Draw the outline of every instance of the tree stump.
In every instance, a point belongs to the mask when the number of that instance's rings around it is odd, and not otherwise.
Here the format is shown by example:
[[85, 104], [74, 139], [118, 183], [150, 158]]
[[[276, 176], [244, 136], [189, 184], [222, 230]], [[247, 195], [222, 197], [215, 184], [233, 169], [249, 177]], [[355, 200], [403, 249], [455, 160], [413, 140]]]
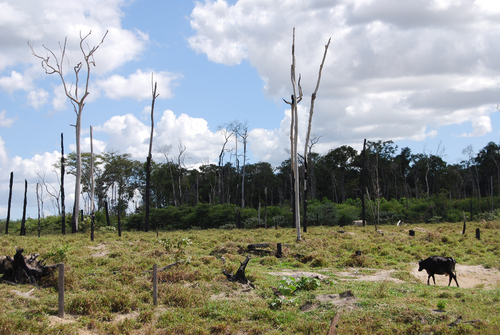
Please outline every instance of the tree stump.
[[59, 264], [51, 265], [45, 265], [43, 260], [38, 260], [38, 254], [27, 256], [22, 255], [24, 249], [20, 248], [16, 248], [16, 253], [13, 258], [9, 256], [0, 257], [0, 274], [4, 275], [0, 279], [2, 281], [13, 285], [30, 283], [38, 288], [37, 279], [39, 280], [43, 277], [51, 274], [54, 268], [57, 268]]
[[252, 287], [252, 289], [256, 287], [246, 278], [245, 271], [247, 265], [252, 256], [248, 255], [245, 260], [241, 263], [239, 268], [235, 274], [228, 273], [224, 268], [222, 271], [225, 276], [226, 276], [229, 281], [234, 282], [238, 282], [244, 285], [248, 285]]

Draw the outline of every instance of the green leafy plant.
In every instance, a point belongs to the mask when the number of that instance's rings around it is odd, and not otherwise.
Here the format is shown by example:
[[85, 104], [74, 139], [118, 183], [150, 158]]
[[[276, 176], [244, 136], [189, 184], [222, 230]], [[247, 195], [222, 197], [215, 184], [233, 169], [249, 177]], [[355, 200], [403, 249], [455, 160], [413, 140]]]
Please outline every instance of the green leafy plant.
[[191, 260], [191, 256], [187, 254], [186, 248], [193, 243], [189, 238], [184, 237], [176, 243], [172, 240], [168, 238], [163, 238], [158, 241], [165, 249], [167, 253], [173, 253], [173, 257], [176, 263], [181, 261], [189, 263]]
[[61, 263], [65, 261], [67, 252], [72, 249], [70, 245], [68, 244], [58, 246], [54, 251], [51, 251], [46, 254], [46, 258], [50, 258], [53, 261], [57, 263]]
[[445, 310], [446, 306], [445, 302], [443, 301], [439, 301], [437, 304], [437, 308], [440, 310]]
[[287, 295], [291, 295], [298, 290], [315, 290], [321, 286], [320, 280], [316, 278], [302, 277], [298, 280], [292, 277], [283, 277], [279, 284], [277, 288], [282, 294]]
[[279, 309], [284, 306], [291, 306], [295, 305], [295, 299], [287, 299], [283, 297], [273, 297], [268, 303], [268, 307], [273, 310], [275, 310]]

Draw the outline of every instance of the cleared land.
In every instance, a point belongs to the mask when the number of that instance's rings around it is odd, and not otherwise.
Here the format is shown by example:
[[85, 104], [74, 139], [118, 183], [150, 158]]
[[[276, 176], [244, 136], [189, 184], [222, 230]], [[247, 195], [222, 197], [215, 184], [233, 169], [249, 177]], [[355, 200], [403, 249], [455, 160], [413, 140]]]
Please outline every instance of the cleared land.
[[[497, 334], [500, 327], [500, 222], [468, 223], [466, 235], [461, 235], [461, 224], [424, 224], [400, 227], [380, 225], [378, 233], [373, 227], [333, 227], [310, 227], [300, 243], [295, 241], [295, 230], [290, 228], [246, 230], [195, 230], [157, 233], [127, 232], [120, 238], [112, 233], [97, 232], [94, 243], [86, 233], [35, 237], [1, 236], [0, 255], [14, 255], [16, 246], [25, 248], [25, 253], [40, 253], [48, 264], [64, 262], [66, 269], [65, 319], [57, 318], [57, 272], [40, 282], [41, 290], [25, 285], [16, 287], [0, 283], [0, 334], [315, 334], [327, 334], [334, 316], [341, 313], [336, 330], [338, 334]], [[447, 287], [449, 277], [436, 275], [436, 285], [427, 286], [427, 272], [418, 272], [418, 261], [431, 255], [453, 256], [457, 261], [456, 273], [460, 287]], [[245, 273], [256, 288], [227, 281], [221, 269], [234, 273], [247, 254], [253, 254]], [[158, 306], [153, 306], [151, 269], [154, 263], [161, 267], [177, 261], [185, 261], [182, 265], [174, 266], [159, 273]], [[268, 243], [260, 252], [250, 252], [247, 247], [253, 243]], [[275, 257], [277, 243], [285, 244], [282, 258]], [[476, 228], [481, 228], [481, 240], [477, 240], [474, 233]], [[415, 237], [409, 236], [409, 229], [415, 230]]]

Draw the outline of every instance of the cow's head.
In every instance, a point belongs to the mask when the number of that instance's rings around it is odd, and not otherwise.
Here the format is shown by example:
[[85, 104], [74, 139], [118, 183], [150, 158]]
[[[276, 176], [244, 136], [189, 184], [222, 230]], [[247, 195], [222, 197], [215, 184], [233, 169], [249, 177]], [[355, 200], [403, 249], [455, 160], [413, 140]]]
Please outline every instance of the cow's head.
[[422, 265], [423, 261], [424, 260], [420, 260], [419, 263], [419, 267], [418, 271], [420, 271], [424, 270], [423, 263]]

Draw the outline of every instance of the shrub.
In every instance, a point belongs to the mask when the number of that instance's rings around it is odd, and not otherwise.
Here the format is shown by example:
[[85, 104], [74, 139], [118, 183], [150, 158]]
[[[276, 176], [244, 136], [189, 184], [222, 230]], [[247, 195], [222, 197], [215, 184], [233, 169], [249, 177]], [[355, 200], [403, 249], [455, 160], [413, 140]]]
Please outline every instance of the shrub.
[[359, 209], [350, 205], [344, 204], [340, 204], [342, 205], [337, 205], [339, 215], [338, 216], [337, 222], [340, 226], [344, 226], [349, 225], [355, 220], [359, 220]]
[[324, 200], [324, 202], [320, 205], [316, 207], [315, 212], [318, 216], [319, 224], [321, 225], [328, 226], [332, 226], [336, 224], [338, 220], [339, 214], [339, 212], [337, 208], [334, 203], [328, 200]]

